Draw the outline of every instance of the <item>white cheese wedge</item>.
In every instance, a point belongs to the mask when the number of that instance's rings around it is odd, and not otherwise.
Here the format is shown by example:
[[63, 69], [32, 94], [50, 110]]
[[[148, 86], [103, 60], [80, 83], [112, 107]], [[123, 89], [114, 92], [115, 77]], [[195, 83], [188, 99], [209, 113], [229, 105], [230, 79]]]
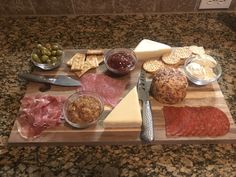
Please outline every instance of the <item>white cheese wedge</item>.
[[162, 56], [163, 54], [171, 52], [171, 47], [165, 44], [161, 43], [146, 39], [143, 39], [136, 47], [134, 50], [136, 55], [138, 59], [145, 59], [158, 58]]
[[139, 102], [138, 98], [137, 89], [138, 88], [134, 87], [118, 104], [111, 112], [104, 121], [103, 124], [105, 128], [108, 127], [141, 127], [142, 121]]

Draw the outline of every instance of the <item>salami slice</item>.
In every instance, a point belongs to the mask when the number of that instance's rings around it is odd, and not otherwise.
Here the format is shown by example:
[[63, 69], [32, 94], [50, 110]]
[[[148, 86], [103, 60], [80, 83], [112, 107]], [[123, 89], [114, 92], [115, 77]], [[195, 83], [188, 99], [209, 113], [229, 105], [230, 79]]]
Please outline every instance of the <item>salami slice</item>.
[[175, 136], [176, 133], [180, 131], [181, 131], [181, 125], [179, 125], [180, 122], [184, 122], [181, 120], [180, 119], [184, 118], [180, 116], [178, 116], [175, 114], [175, 110], [174, 107], [170, 107], [166, 106], [163, 109], [164, 115], [166, 115], [165, 123], [166, 127], [166, 132], [168, 136]]
[[165, 120], [166, 134], [167, 137], [178, 136], [182, 136], [186, 137], [191, 136], [197, 136], [202, 137], [207, 136], [211, 137], [222, 136], [228, 133], [229, 131], [230, 126], [229, 121], [227, 117], [224, 112], [217, 108], [209, 106], [201, 107], [187, 107], [189, 106], [182, 107], [164, 106], [163, 108], [163, 112]]

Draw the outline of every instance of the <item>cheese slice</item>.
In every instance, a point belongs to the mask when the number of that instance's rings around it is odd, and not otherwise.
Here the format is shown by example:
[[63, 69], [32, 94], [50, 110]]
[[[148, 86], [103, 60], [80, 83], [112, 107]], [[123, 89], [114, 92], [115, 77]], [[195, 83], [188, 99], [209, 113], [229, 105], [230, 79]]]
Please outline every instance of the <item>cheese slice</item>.
[[162, 56], [162, 55], [166, 53], [170, 53], [171, 51], [171, 47], [165, 44], [161, 43], [146, 39], [143, 39], [136, 47], [134, 50], [135, 53], [138, 59], [145, 59], [158, 58]]
[[137, 89], [135, 86], [118, 104], [110, 113], [103, 122], [104, 127], [141, 127], [142, 121], [141, 113], [140, 108], [137, 91]]

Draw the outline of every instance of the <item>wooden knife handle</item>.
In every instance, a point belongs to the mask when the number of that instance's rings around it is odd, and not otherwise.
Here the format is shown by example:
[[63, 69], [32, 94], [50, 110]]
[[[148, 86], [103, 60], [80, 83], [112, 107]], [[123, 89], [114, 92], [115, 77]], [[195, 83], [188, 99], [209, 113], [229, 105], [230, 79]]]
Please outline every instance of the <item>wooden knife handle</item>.
[[150, 101], [145, 101], [143, 102], [142, 117], [143, 117], [142, 124], [142, 128], [141, 137], [145, 142], [149, 142], [153, 141], [154, 137], [153, 126], [153, 121], [151, 108]]

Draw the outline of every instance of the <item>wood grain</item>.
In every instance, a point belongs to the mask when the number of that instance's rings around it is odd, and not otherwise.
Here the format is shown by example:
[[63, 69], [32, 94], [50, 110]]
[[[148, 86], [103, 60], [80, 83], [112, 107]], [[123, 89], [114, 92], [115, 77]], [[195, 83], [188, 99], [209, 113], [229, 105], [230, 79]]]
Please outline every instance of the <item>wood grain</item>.
[[[140, 137], [141, 128], [129, 125], [127, 127], [121, 128], [114, 127], [104, 128], [101, 121], [96, 126], [81, 130], [72, 128], [68, 124], [64, 123], [57, 127], [52, 129], [48, 129], [43, 132], [40, 137], [30, 141], [22, 138], [17, 131], [16, 123], [14, 124], [8, 143], [11, 145], [38, 145], [45, 144], [49, 145], [62, 144], [66, 145], [85, 144], [142, 144]], [[193, 84], [189, 84], [187, 95], [183, 102], [172, 106], [213, 106], [222, 110], [228, 117], [230, 124], [230, 132], [224, 136], [212, 138], [208, 137], [191, 137], [167, 138], [165, 131], [165, 121], [162, 112], [162, 108], [164, 105], [159, 103], [151, 97], [150, 98], [154, 123], [154, 141], [151, 143], [158, 144], [169, 144], [184, 143], [188, 144], [201, 143], [236, 143], [236, 127], [227, 105], [224, 99], [224, 97], [217, 82], [215, 82], [206, 86], [197, 86]], [[71, 56], [79, 50], [66, 50], [64, 58], [64, 62], [61, 67], [54, 71], [46, 71], [43, 72], [37, 68], [34, 72], [36, 74], [51, 75], [62, 74], [77, 78], [68, 68], [65, 63]], [[66, 87], [52, 86], [50, 91], [42, 93], [44, 94], [68, 96], [76, 91], [76, 87]], [[129, 84], [124, 95], [137, 83], [140, 69], [143, 62], [140, 60], [136, 69], [129, 75], [117, 79], [129, 80]], [[34, 95], [40, 93], [39, 89], [43, 84], [30, 82], [27, 86], [26, 95]], [[90, 72], [104, 72], [108, 74], [104, 66], [101, 67], [95, 71]], [[149, 78], [149, 85], [151, 81]]]

